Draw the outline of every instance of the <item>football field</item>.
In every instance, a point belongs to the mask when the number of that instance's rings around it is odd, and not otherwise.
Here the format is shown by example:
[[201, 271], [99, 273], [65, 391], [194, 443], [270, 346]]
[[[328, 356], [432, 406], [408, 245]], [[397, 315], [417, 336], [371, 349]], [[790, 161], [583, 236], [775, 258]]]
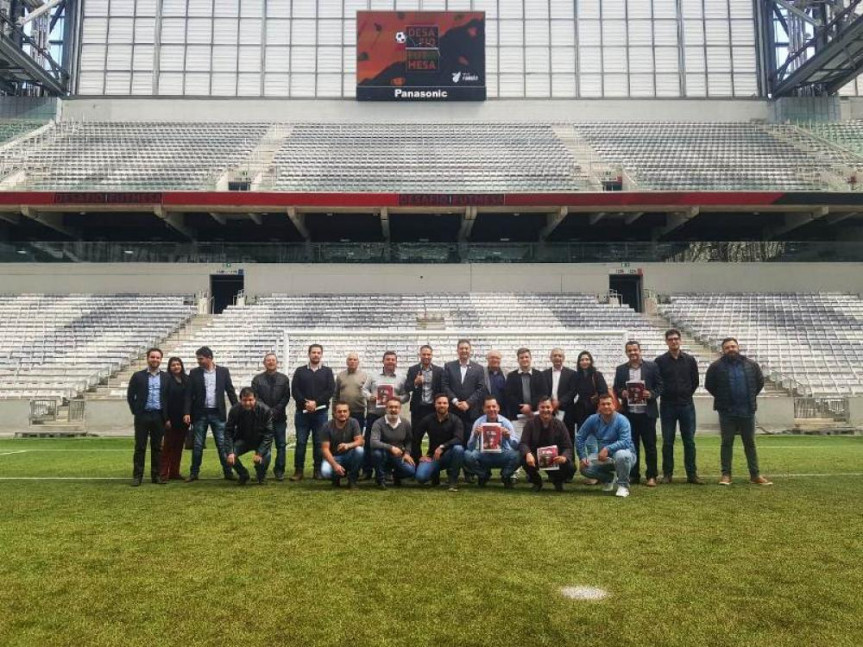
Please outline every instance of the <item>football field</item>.
[[[494, 478], [485, 489], [463, 484], [456, 493], [413, 485], [379, 491], [368, 481], [354, 492], [313, 481], [239, 486], [221, 479], [211, 438], [199, 483], [131, 486], [132, 439], [0, 440], [0, 645], [104, 646], [135, 645], [382, 645], [403, 646], [486, 645], [729, 646], [863, 646], [863, 437], [760, 436], [757, 440], [762, 470], [776, 485], [764, 488], [748, 484], [740, 440], [735, 446], [733, 487], [718, 486], [719, 437], [698, 438], [698, 469], [709, 485], [693, 486], [680, 482], [651, 489], [636, 485], [626, 500], [582, 484], [580, 476], [560, 494], [549, 486], [534, 494], [522, 478], [515, 491], [505, 491]], [[603, 599], [570, 599], [561, 593], [566, 587], [592, 587], [606, 594]], [[681, 446], [677, 444], [677, 471], [682, 474]], [[184, 452], [182, 471], [186, 474], [191, 452]]]

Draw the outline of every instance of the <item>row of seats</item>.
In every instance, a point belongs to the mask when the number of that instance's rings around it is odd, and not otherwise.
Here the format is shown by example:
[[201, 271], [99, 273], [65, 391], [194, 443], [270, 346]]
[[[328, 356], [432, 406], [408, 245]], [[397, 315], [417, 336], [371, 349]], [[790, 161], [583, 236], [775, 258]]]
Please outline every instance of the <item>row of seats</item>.
[[799, 395], [827, 398], [863, 394], [863, 301], [858, 296], [838, 293], [812, 294], [749, 294], [675, 295], [660, 310], [667, 318], [705, 343], [718, 347], [724, 336], [737, 337], [746, 353], [761, 364], [766, 374], [778, 383], [798, 391]]
[[0, 152], [0, 174], [6, 177], [24, 171], [24, 179], [10, 187], [40, 189], [213, 189], [225, 172], [250, 167], [267, 175], [266, 187], [282, 191], [502, 192], [553, 191], [583, 191], [592, 185], [584, 164], [623, 168], [642, 189], [677, 190], [775, 189], [802, 190], [848, 189], [836, 183], [863, 170], [863, 156], [855, 143], [863, 140], [863, 121], [849, 121], [811, 129], [794, 126], [747, 123], [657, 122], [592, 122], [566, 124], [566, 141], [554, 130], [560, 124], [464, 123], [446, 124], [208, 123], [60, 122]]
[[107, 295], [75, 294], [65, 295], [26, 294], [0, 297], [0, 398], [36, 398], [70, 399], [122, 369], [150, 346], [159, 342], [174, 332], [194, 315], [194, 307], [183, 297], [155, 295]]

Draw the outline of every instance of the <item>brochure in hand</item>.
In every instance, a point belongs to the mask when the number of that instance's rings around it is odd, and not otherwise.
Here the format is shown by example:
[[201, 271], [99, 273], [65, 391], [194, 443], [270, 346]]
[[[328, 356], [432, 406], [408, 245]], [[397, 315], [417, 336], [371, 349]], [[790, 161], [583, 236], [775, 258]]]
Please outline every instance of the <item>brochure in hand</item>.
[[558, 454], [558, 449], [556, 445], [553, 446], [541, 447], [537, 449], [538, 466], [543, 469], [550, 470], [559, 470], [559, 465], [553, 463]]
[[480, 426], [480, 434], [481, 452], [486, 453], [498, 453], [502, 452], [502, 426], [497, 423], [485, 423]]

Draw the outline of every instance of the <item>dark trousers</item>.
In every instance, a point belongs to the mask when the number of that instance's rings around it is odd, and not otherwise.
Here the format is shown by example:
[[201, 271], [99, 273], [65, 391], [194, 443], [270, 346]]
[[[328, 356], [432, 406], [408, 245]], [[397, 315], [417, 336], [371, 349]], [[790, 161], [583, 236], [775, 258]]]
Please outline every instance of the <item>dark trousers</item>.
[[180, 468], [184, 446], [189, 427], [180, 420], [171, 420], [171, 428], [165, 431], [163, 447], [161, 459], [161, 474], [162, 480], [165, 480], [181, 478], [180, 473]]
[[412, 445], [411, 452], [411, 456], [418, 465], [421, 454], [423, 437], [417, 434], [418, 425], [421, 420], [428, 415], [435, 412], [434, 405], [431, 404], [427, 405], [420, 405], [415, 409], [411, 410]]
[[[258, 446], [247, 445], [244, 440], [238, 440], [234, 445], [234, 451], [235, 459], [233, 468], [242, 479], [249, 479], [249, 473], [240, 460], [240, 456], [250, 451], [256, 452]], [[260, 464], [253, 464], [256, 472], [256, 477], [259, 482], [264, 482], [266, 478], [266, 474], [271, 460], [271, 453], [268, 451], [263, 455]]]
[[697, 477], [696, 456], [696, 449], [694, 439], [696, 427], [696, 414], [693, 402], [682, 404], [668, 404], [660, 402], [660, 416], [662, 436], [662, 471], [664, 476], [672, 476], [674, 471], [674, 444], [677, 425], [679, 425], [681, 438], [683, 443], [684, 463], [685, 470], [688, 478], [693, 478]]
[[161, 412], [157, 411], [150, 411], [136, 415], [134, 419], [135, 448], [133, 458], [133, 478], [143, 478], [145, 458], [148, 439], [150, 444], [151, 458], [151, 479], [155, 481], [160, 479], [161, 453], [161, 448], [164, 431], [164, 424]]
[[750, 475], [750, 478], [757, 478], [760, 474], [755, 443], [755, 416], [738, 416], [720, 413], [719, 417], [721, 440], [721, 449], [720, 454], [722, 474], [730, 476], [731, 471], [734, 439], [735, 435], [740, 435], [742, 441]]
[[307, 413], [302, 410], [296, 411], [294, 420], [296, 435], [296, 443], [294, 461], [295, 471], [302, 472], [304, 468], [306, 452], [309, 436], [312, 438], [313, 452], [313, 468], [314, 472], [318, 471], [322, 458], [320, 433], [327, 420], [327, 412], [324, 408], [313, 413]]
[[[558, 470], [547, 470], [548, 478], [554, 483], [562, 482], [572, 479], [575, 474], [575, 468], [572, 462], [568, 460], [564, 464], [560, 465]], [[522, 465], [528, 478], [531, 483], [538, 484], [542, 484], [541, 468], [530, 466], [522, 459]]]
[[[364, 447], [369, 448], [371, 447], [371, 429], [375, 421], [382, 416], [372, 413], [367, 413], [365, 417], [364, 442]], [[362, 468], [364, 474], [368, 477], [370, 477], [376, 465], [374, 455], [372, 451], [364, 452]]]
[[641, 478], [640, 466], [642, 453], [639, 444], [643, 445], [643, 452], [647, 479], [658, 477], [656, 438], [656, 419], [650, 417], [646, 414], [625, 414], [632, 428], [632, 439], [636, 455], [636, 462], [630, 473], [630, 481], [637, 484]]

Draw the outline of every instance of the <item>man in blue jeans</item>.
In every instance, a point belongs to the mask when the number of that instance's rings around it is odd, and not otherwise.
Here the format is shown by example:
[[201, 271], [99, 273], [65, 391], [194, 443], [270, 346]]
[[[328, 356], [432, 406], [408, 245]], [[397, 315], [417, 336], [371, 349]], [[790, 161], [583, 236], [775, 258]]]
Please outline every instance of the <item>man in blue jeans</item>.
[[237, 396], [227, 368], [215, 365], [212, 350], [205, 346], [196, 350], [197, 368], [190, 370], [184, 408], [184, 424], [193, 424], [194, 443], [190, 473], [186, 483], [198, 481], [207, 429], [211, 429], [216, 443], [220, 463], [226, 480], [235, 480], [230, 467], [226, 460], [224, 434], [227, 411], [225, 401], [226, 395], [232, 406], [238, 404]]
[[362, 466], [364, 453], [363, 447], [364, 441], [363, 433], [357, 420], [351, 416], [349, 404], [343, 400], [334, 405], [334, 418], [324, 425], [321, 435], [321, 448], [323, 459], [321, 466], [321, 474], [323, 479], [332, 479], [332, 485], [339, 488], [342, 478], [347, 477], [349, 488], [356, 488], [360, 466]]
[[270, 352], [265, 355], [263, 362], [265, 371], [255, 376], [252, 381], [251, 386], [255, 393], [258, 400], [262, 402], [272, 409], [273, 415], [274, 439], [276, 447], [276, 456], [273, 473], [277, 481], [283, 481], [286, 462], [286, 430], [287, 426], [286, 411], [290, 398], [290, 384], [287, 376], [278, 371], [278, 360], [275, 353]]
[[[607, 393], [599, 394], [596, 414], [589, 416], [578, 430], [576, 437], [576, 450], [580, 463], [580, 470], [585, 477], [599, 480], [604, 485], [603, 490], [609, 493], [615, 489], [615, 481], [617, 485], [616, 497], [629, 497], [630, 471], [636, 461], [635, 448], [632, 440], [630, 423], [628, 419], [614, 410], [613, 397]], [[600, 450], [596, 455], [588, 454], [587, 445], [588, 438], [594, 438]]]
[[238, 485], [245, 485], [251, 476], [240, 460], [240, 456], [249, 451], [255, 451], [253, 460], [258, 484], [265, 484], [273, 437], [273, 414], [271, 409], [263, 403], [258, 401], [252, 388], [246, 387], [240, 391], [240, 403], [231, 408], [225, 428], [225, 448], [227, 464], [237, 471], [239, 478]]
[[[514, 485], [512, 477], [519, 466], [521, 458], [518, 448], [519, 441], [515, 436], [515, 431], [511, 421], [500, 415], [500, 406], [495, 396], [491, 395], [485, 397], [483, 407], [484, 415], [477, 419], [474, 425], [468, 441], [464, 459], [468, 470], [476, 474], [478, 485], [483, 488], [491, 477], [491, 468], [500, 468], [501, 481], [506, 489], [512, 489]], [[481, 440], [482, 426], [486, 424], [498, 424], [501, 428], [501, 435], [500, 452], [483, 452]]]
[[296, 436], [296, 446], [294, 460], [294, 473], [290, 481], [301, 481], [304, 477], [304, 470], [306, 450], [310, 434], [313, 442], [313, 467], [315, 479], [321, 479], [320, 468], [322, 457], [320, 446], [320, 433], [327, 420], [327, 413], [335, 388], [335, 382], [332, 370], [322, 364], [323, 347], [319, 344], [311, 344], [308, 349], [309, 364], [296, 368], [290, 388], [296, 404], [295, 422]]
[[701, 485], [705, 482], [698, 477], [696, 463], [696, 450], [694, 438], [696, 429], [696, 416], [693, 395], [699, 385], [699, 375], [697, 359], [681, 350], [681, 335], [678, 329], [670, 329], [664, 334], [669, 351], [655, 359], [655, 363], [659, 370], [664, 385], [660, 400], [660, 418], [662, 434], [662, 467], [664, 483], [671, 483], [673, 478], [674, 464], [674, 445], [676, 430], [678, 423], [683, 444], [684, 464], [688, 483]]
[[462, 467], [464, 456], [464, 434], [462, 420], [449, 412], [449, 400], [447, 394], [439, 393], [434, 396], [434, 413], [428, 414], [418, 423], [419, 433], [428, 434], [429, 442], [427, 453], [421, 457], [416, 470], [416, 479], [421, 485], [431, 481], [434, 486], [439, 484], [440, 472], [445, 469], [448, 475], [448, 487], [450, 491], [457, 491], [458, 474]]
[[410, 423], [400, 417], [402, 403], [400, 399], [393, 397], [386, 402], [385, 415], [377, 419], [373, 425], [371, 431], [370, 448], [373, 453], [376, 481], [379, 489], [386, 490], [385, 473], [390, 469], [393, 473], [393, 483], [396, 487], [401, 485], [402, 479], [415, 477], [416, 471], [416, 465], [410, 454], [412, 446], [412, 431]]

